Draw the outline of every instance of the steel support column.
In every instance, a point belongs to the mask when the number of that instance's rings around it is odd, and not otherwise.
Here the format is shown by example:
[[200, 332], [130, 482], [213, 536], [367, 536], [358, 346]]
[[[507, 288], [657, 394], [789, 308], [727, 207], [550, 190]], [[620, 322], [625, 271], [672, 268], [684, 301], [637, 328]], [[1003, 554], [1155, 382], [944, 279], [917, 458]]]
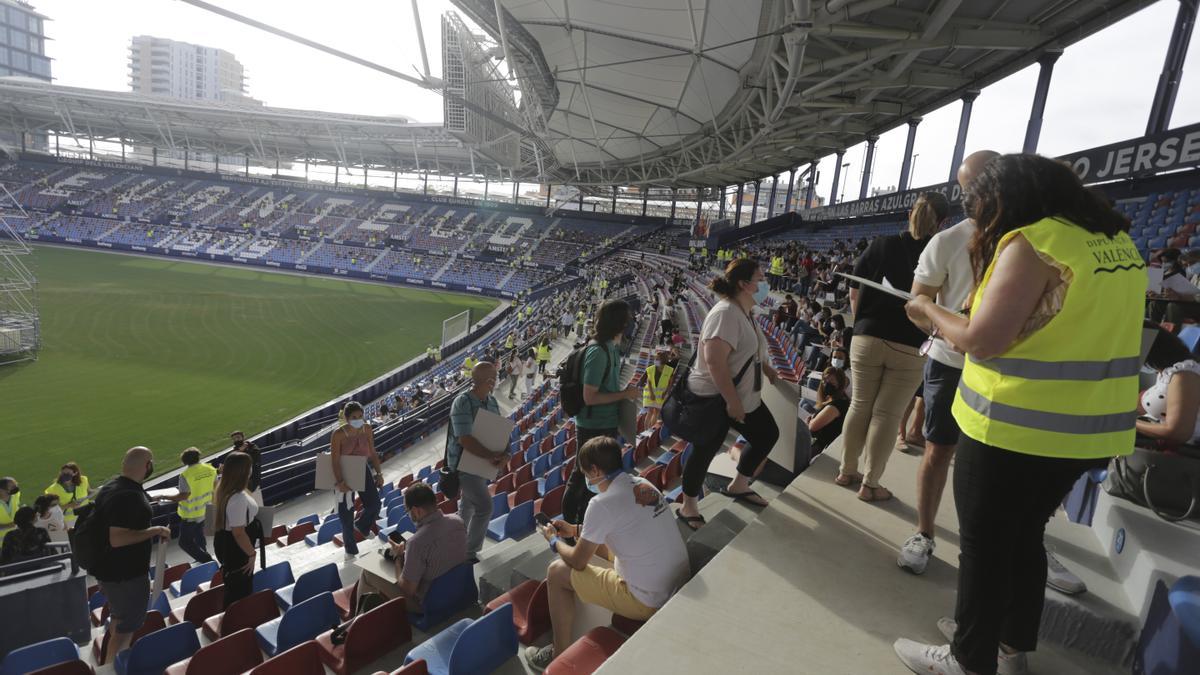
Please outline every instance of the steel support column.
[[393, 171], [394, 176], [393, 185], [393, 191], [394, 193], [398, 192], [398, 169]]
[[817, 182], [817, 163], [815, 160], [810, 163], [809, 180], [808, 187], [806, 191], [805, 204], [805, 208], [813, 208], [816, 180]]
[[244, 158], [244, 175], [248, 178], [250, 171], [250, 159], [247, 154]]
[[426, 171], [423, 176], [423, 195], [428, 197], [428, 171]]
[[757, 214], [757, 208], [759, 200], [761, 185], [761, 179], [759, 179], [754, 181], [754, 191], [750, 225], [754, 224]]
[[363, 166], [364, 179], [363, 186], [365, 190], [368, 186], [369, 170], [366, 165]]
[[908, 122], [908, 131], [905, 149], [902, 161], [900, 177], [897, 187], [897, 191], [903, 191], [908, 188], [912, 164], [912, 159], [917, 128], [922, 120], [922, 117], [913, 117]]
[[618, 192], [618, 187], [615, 185], [613, 185], [612, 190], [611, 205], [610, 212], [614, 214], [616, 213], [616, 207]]
[[489, 185], [489, 181], [485, 176], [484, 184], [483, 201], [486, 201], [488, 197]]
[[796, 170], [794, 166], [790, 171], [785, 195], [784, 212], [787, 212], [793, 210], [792, 205], [793, 194]]
[[702, 193], [698, 187], [697, 191], [696, 214], [694, 222], [697, 227], [700, 224], [701, 220], [702, 207], [703, 199]]
[[669, 217], [674, 220], [676, 213], [676, 188], [671, 188], [670, 214]]
[[744, 189], [744, 183], [739, 183], [737, 187], [735, 207], [735, 228], [741, 226], [740, 218], [741, 214]]
[[957, 177], [957, 173], [965, 154], [965, 147], [974, 101], [981, 92], [972, 90], [967, 92], [961, 97], [962, 105], [959, 124], [950, 169], [949, 181], [954, 182]]
[[1054, 64], [1061, 55], [1061, 52], [1047, 52], [1038, 59], [1040, 67], [1028, 124], [1022, 150], [1025, 153], [1032, 153], [1036, 152], [1040, 135], [1044, 112]]
[[546, 194], [545, 207], [549, 208], [551, 204], [552, 184], [551, 182], [546, 185]]
[[859, 199], [865, 199], [867, 196], [873, 168], [873, 164], [876, 144], [878, 140], [878, 136], [869, 136], [867, 139], [867, 145], [862, 177]]
[[335, 162], [335, 179], [334, 186], [337, 187], [340, 182], [340, 165]]
[[1195, 24], [1198, 0], [1180, 0], [1177, 14], [1163, 66], [1153, 100], [1146, 131], [1147, 135], [1158, 133], [1168, 129], [1182, 74], [1184, 63]]
[[833, 178], [832, 183], [831, 191], [828, 203], [831, 205], [837, 203], [837, 193], [839, 186], [843, 161], [845, 150], [839, 150], [836, 154], [836, 158]]
[[642, 205], [641, 214], [644, 218], [647, 214], [648, 208], [648, 193], [646, 187], [642, 185], [641, 190], [643, 199], [642, 200]]
[[190, 169], [189, 161], [189, 157], [190, 153], [186, 148], [184, 151], [184, 167], [185, 171]]
[[724, 220], [726, 215], [726, 194], [727, 186], [720, 186], [720, 194], [718, 208], [718, 220]]
[[777, 194], [778, 180], [778, 174], [774, 175], [769, 195], [768, 214], [768, 220], [774, 216], [774, 207]]
[[452, 195], [453, 197], [457, 198], [458, 194], [458, 175], [454, 174], [453, 186], [453, 190]]
[[214, 153], [214, 173], [219, 175], [219, 153]]

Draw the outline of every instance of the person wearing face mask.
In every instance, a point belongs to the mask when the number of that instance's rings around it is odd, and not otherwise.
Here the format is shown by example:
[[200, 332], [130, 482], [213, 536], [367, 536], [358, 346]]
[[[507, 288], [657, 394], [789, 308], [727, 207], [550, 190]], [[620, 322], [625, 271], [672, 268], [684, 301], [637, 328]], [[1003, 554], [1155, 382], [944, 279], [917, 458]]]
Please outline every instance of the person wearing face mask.
[[50, 539], [49, 532], [35, 526], [36, 513], [33, 508], [26, 506], [18, 509], [14, 516], [14, 527], [6, 532], [3, 538], [2, 550], [0, 550], [0, 564], [7, 564], [31, 560], [51, 554], [48, 545]]
[[844, 421], [849, 407], [849, 399], [846, 389], [848, 378], [839, 366], [830, 366], [823, 371], [821, 384], [817, 388], [817, 406], [815, 412], [809, 419], [807, 425], [812, 438], [812, 455], [820, 453], [841, 435]]
[[[755, 506], [765, 506], [767, 502], [749, 487], [749, 482], [778, 440], [779, 430], [771, 412], [762, 402], [763, 376], [774, 385], [777, 375], [766, 357], [766, 340], [751, 315], [752, 308], [767, 299], [769, 289], [762, 270], [757, 262], [748, 258], [739, 258], [730, 262], [723, 274], [716, 276], [708, 287], [722, 297], [709, 311], [701, 327], [698, 356], [688, 378], [688, 388], [698, 396], [721, 396], [725, 401], [726, 423], [748, 441], [739, 458], [736, 475], [721, 492], [734, 499]], [[699, 529], [705, 522], [698, 509], [698, 503], [709, 466], [725, 441], [726, 432], [714, 433], [714, 441], [693, 445], [693, 451], [683, 469], [683, 502], [676, 516], [692, 529]]]
[[94, 500], [98, 525], [106, 525], [109, 533], [107, 550], [90, 572], [95, 576], [109, 603], [112, 631], [105, 663], [112, 663], [118, 653], [128, 645], [133, 634], [144, 622], [150, 595], [149, 571], [153, 539], [170, 540], [170, 528], [151, 525], [152, 509], [142, 484], [154, 473], [153, 453], [147, 448], [139, 446], [127, 451], [123, 460], [121, 474], [104, 484], [97, 492]]
[[[331, 452], [338, 512], [342, 525], [342, 539], [346, 557], [351, 559], [358, 554], [355, 530], [367, 537], [371, 534], [370, 528], [376, 521], [380, 508], [378, 489], [383, 485], [383, 474], [381, 462], [375, 449], [373, 429], [365, 422], [363, 406], [357, 402], [347, 402], [339, 415], [340, 425], [331, 435]], [[368, 458], [363, 492], [359, 493], [363, 507], [356, 522], [354, 516], [355, 495], [342, 477], [341, 456], [362, 456]]]
[[[623, 386], [620, 381], [621, 361], [620, 341], [631, 316], [629, 305], [624, 300], [610, 300], [601, 304], [596, 313], [593, 332], [584, 354], [580, 376], [583, 387], [583, 407], [575, 418], [577, 447], [581, 447], [592, 438], [603, 436], [618, 437], [618, 410], [621, 399], [638, 400], [641, 392], [635, 385]], [[582, 474], [577, 465], [568, 479], [563, 501], [563, 519], [574, 524], [581, 523], [587, 503], [591, 497], [585, 486]]]
[[264, 505], [261, 488], [262, 470], [260, 449], [251, 441], [247, 441], [242, 431], [238, 430], [231, 433], [232, 450], [244, 453], [250, 456], [252, 463], [252, 470], [248, 489], [255, 501], [260, 506]]
[[90, 484], [87, 477], [82, 474], [78, 465], [74, 462], [69, 462], [60, 467], [60, 473], [56, 481], [46, 488], [44, 494], [57, 496], [62, 506], [67, 527], [72, 529], [76, 520], [74, 510], [91, 502], [90, 493]]
[[[575, 466], [584, 475], [586, 488], [593, 496], [581, 526], [559, 519], [539, 530], [557, 555], [547, 570], [548, 600], [554, 642], [544, 647], [528, 647], [525, 652], [527, 663], [540, 673], [572, 643], [576, 599], [635, 620], [648, 620], [688, 579], [690, 572], [687, 550], [661, 493], [647, 482], [622, 471], [621, 446], [613, 437], [596, 437], [579, 447]], [[594, 555], [612, 561], [611, 568], [590, 564]], [[640, 499], [642, 493], [648, 494], [652, 499]], [[566, 539], [578, 540], [573, 546]]]
[[178, 544], [196, 563], [206, 563], [213, 559], [208, 553], [204, 531], [204, 524], [207, 505], [213, 501], [214, 486], [217, 478], [217, 469], [210, 464], [201, 461], [200, 451], [194, 446], [182, 452], [180, 458], [184, 468], [178, 479], [178, 494], [164, 499], [178, 503], [177, 512], [180, 519]]
[[5, 532], [15, 527], [14, 517], [20, 505], [19, 493], [20, 489], [16, 480], [10, 477], [2, 477], [0, 481], [0, 542]]
[[[850, 291], [854, 337], [850, 345], [853, 391], [843, 430], [843, 455], [839, 473], [835, 480], [838, 485], [849, 487], [861, 482], [857, 497], [866, 503], [891, 499], [891, 492], [879, 484], [893, 448], [900, 417], [922, 381], [924, 359], [918, 350], [927, 336], [906, 317], [903, 301], [891, 295], [869, 288], [860, 289], [853, 283]], [[871, 243], [855, 263], [853, 274], [900, 289], [910, 289], [919, 257], [949, 211], [948, 201], [940, 192], [925, 192], [919, 196], [910, 213], [908, 230], [899, 234], [879, 236]], [[865, 456], [865, 475], [858, 471], [861, 456]]]
[[52, 537], [60, 533], [65, 535], [67, 529], [64, 514], [59, 499], [56, 495], [44, 494], [35, 499], [34, 508], [36, 514], [33, 526], [46, 530]]

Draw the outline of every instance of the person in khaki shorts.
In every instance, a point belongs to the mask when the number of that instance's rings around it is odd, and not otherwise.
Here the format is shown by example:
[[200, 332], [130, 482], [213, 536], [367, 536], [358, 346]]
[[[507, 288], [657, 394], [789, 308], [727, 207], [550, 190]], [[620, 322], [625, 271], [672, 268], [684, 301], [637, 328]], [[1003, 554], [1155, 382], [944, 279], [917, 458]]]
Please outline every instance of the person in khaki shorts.
[[[589, 489], [597, 495], [589, 501], [581, 527], [558, 520], [542, 528], [542, 533], [559, 557], [550, 564], [547, 574], [553, 645], [526, 648], [526, 660], [535, 671], [542, 671], [570, 645], [576, 598], [632, 619], [645, 620], [651, 617], [689, 577], [690, 570], [686, 549], [671, 512], [659, 491], [650, 484], [623, 471], [619, 444], [615, 439], [603, 435], [587, 441], [579, 450], [576, 461]], [[591, 564], [594, 555], [612, 561], [612, 568]], [[565, 542], [568, 537], [577, 539], [575, 546]]]

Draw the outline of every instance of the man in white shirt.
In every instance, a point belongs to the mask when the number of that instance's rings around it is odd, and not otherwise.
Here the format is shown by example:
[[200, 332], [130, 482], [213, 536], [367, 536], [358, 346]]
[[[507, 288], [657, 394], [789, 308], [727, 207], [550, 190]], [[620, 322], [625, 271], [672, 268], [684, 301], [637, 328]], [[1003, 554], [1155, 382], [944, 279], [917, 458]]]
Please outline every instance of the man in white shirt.
[[[914, 574], [923, 574], [934, 550], [935, 516], [941, 500], [959, 435], [959, 427], [950, 411], [964, 364], [964, 356], [942, 338], [935, 338], [927, 353], [923, 390], [925, 409], [924, 431], [926, 448], [918, 472], [917, 501], [918, 531], [904, 543], [897, 561], [898, 566]], [[956, 312], [963, 308], [974, 286], [974, 275], [968, 248], [976, 230], [976, 224], [968, 218], [934, 235], [921, 254], [915, 271], [911, 293], [929, 296], [943, 307]], [[965, 158], [957, 173], [958, 184], [964, 189], [998, 153], [983, 149]]]
[[[532, 668], [540, 672], [570, 645], [576, 598], [602, 607], [622, 616], [641, 621], [649, 619], [690, 576], [690, 568], [685, 545], [666, 502], [654, 486], [623, 472], [619, 444], [615, 439], [602, 436], [591, 439], [580, 448], [576, 460], [590, 490], [599, 494], [588, 503], [582, 526], [576, 526], [559, 519], [541, 530], [559, 556], [548, 568], [549, 605], [554, 638], [552, 646], [526, 648], [526, 658]], [[613, 569], [589, 564], [594, 554], [613, 561]], [[569, 537], [578, 537], [574, 547], [562, 540]]]

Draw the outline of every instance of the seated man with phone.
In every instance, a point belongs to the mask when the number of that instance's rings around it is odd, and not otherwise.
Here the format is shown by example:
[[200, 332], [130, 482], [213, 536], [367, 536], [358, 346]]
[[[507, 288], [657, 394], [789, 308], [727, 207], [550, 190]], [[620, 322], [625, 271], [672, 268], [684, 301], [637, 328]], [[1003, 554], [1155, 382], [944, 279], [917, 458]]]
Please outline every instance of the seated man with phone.
[[406, 598], [408, 611], [419, 612], [423, 598], [433, 580], [467, 559], [466, 527], [457, 514], [445, 515], [438, 508], [435, 494], [430, 486], [420, 481], [404, 489], [404, 507], [418, 529], [406, 541], [401, 533], [393, 532], [387, 547], [380, 552], [394, 565], [394, 581], [365, 569], [361, 574], [359, 593], [379, 592], [389, 599], [402, 596]]
[[[690, 565], [684, 541], [662, 494], [647, 482], [623, 471], [620, 444], [613, 438], [602, 436], [587, 441], [578, 451], [576, 462], [589, 490], [597, 495], [588, 502], [581, 527], [539, 515], [540, 530], [558, 556], [547, 569], [548, 595], [554, 641], [551, 646], [526, 648], [526, 660], [535, 671], [542, 671], [571, 644], [576, 597], [631, 619], [645, 620], [651, 617], [690, 576]], [[591, 564], [593, 555], [613, 561], [612, 569]], [[574, 546], [564, 541], [570, 536], [578, 540]]]

